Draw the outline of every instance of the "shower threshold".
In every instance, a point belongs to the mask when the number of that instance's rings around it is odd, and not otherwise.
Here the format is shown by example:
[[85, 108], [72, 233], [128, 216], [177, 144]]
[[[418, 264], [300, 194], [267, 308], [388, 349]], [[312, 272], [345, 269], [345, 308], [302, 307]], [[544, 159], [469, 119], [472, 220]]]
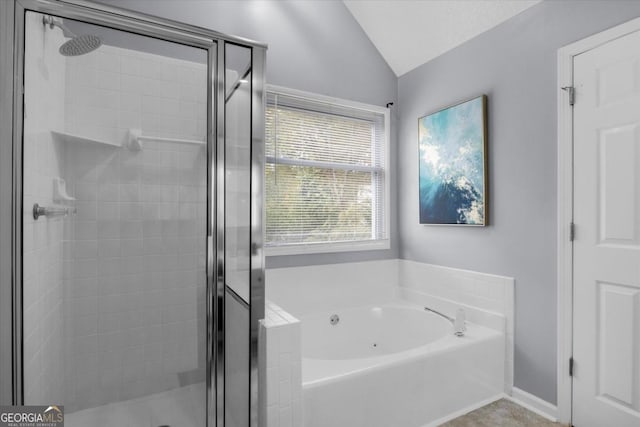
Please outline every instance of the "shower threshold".
[[117, 426], [122, 427], [152, 427], [165, 426], [200, 427], [205, 425], [205, 386], [203, 382], [129, 400], [112, 403], [65, 414], [65, 427], [84, 427], [88, 426], [97, 427]]

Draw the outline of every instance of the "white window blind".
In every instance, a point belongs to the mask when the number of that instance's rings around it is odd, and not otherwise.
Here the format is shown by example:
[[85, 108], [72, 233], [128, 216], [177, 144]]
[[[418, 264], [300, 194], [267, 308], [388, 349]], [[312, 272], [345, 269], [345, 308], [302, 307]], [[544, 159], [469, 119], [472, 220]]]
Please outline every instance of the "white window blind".
[[311, 245], [342, 244], [357, 243], [361, 248], [363, 243], [385, 241], [388, 237], [386, 192], [387, 174], [387, 113], [376, 107], [369, 109], [340, 104], [321, 99], [272, 91], [267, 92], [266, 126], [266, 247], [307, 247]]

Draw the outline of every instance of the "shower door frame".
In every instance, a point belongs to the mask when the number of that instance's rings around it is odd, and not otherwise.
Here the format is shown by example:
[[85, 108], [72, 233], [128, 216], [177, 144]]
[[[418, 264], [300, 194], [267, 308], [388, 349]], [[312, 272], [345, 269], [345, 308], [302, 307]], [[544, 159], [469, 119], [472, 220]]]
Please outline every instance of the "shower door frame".
[[208, 55], [207, 94], [207, 234], [206, 274], [206, 393], [206, 422], [208, 427], [223, 427], [225, 420], [224, 396], [225, 354], [224, 320], [225, 294], [224, 224], [225, 200], [225, 164], [224, 155], [225, 133], [225, 43], [239, 44], [252, 50], [251, 129], [251, 246], [252, 250], [250, 272], [250, 383], [248, 387], [250, 395], [250, 426], [257, 427], [259, 410], [258, 383], [258, 321], [264, 317], [264, 272], [262, 192], [263, 184], [264, 128], [264, 72], [267, 46], [261, 43], [166, 19], [83, 0], [13, 0], [14, 18], [13, 63], [12, 177], [11, 220], [12, 272], [11, 276], [12, 316], [12, 405], [24, 405], [22, 269], [23, 167], [23, 124], [25, 12], [30, 11], [72, 19], [144, 36], [152, 37], [184, 45], [205, 49]]

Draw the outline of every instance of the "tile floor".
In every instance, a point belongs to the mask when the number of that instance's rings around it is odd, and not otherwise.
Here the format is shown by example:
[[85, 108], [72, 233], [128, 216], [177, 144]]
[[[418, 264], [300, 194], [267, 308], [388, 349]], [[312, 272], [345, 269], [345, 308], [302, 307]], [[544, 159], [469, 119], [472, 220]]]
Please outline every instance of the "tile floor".
[[[204, 405], [204, 398], [205, 392], [203, 383], [192, 385], [132, 400], [114, 403], [65, 415], [65, 424], [69, 427], [106, 427], [110, 426], [127, 427], [152, 427], [165, 426], [196, 427], [204, 425], [205, 410]], [[563, 427], [563, 424], [552, 422], [537, 414], [506, 399], [501, 399], [441, 425], [441, 427]]]
[[65, 414], [65, 427], [109, 427], [113, 426], [124, 427], [156, 427], [160, 426], [183, 427], [199, 427], [204, 425], [206, 413], [205, 404], [205, 383], [199, 383], [131, 400], [113, 403], [72, 413]]
[[553, 422], [515, 403], [505, 399], [501, 399], [441, 425], [441, 427], [560, 427], [565, 425]]

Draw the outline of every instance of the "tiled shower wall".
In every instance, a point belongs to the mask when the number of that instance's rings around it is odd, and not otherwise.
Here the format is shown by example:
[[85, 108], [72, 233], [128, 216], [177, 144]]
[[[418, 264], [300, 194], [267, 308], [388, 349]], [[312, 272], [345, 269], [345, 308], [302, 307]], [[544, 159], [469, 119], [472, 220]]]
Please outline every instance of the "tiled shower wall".
[[205, 356], [205, 273], [206, 159], [204, 145], [152, 141], [144, 142], [140, 152], [125, 147], [129, 128], [141, 129], [143, 135], [204, 141], [206, 125], [206, 69], [203, 65], [103, 45], [97, 52], [67, 60], [65, 132], [124, 146], [118, 147], [101, 144], [67, 142], [66, 160], [68, 165], [66, 179], [76, 202], [78, 213], [65, 233], [66, 311], [66, 379], [65, 402], [69, 411], [132, 398], [204, 380]]
[[204, 141], [206, 133], [206, 100], [207, 92], [206, 65], [177, 59], [109, 46], [102, 46], [95, 53], [67, 58], [65, 110], [65, 128], [67, 132], [110, 142], [126, 143], [129, 129], [141, 129], [144, 135], [200, 140]]
[[62, 278], [63, 234], [65, 218], [40, 218], [36, 222], [31, 214], [34, 202], [44, 206], [54, 204], [52, 179], [60, 175], [65, 166], [61, 145], [53, 140], [49, 130], [59, 128], [64, 125], [64, 113], [60, 102], [65, 92], [65, 71], [64, 58], [58, 54], [57, 47], [64, 40], [60, 29], [50, 30], [42, 25], [42, 15], [28, 13], [26, 19], [27, 31], [25, 39], [25, 94], [23, 186], [24, 201], [23, 234], [23, 305], [25, 400], [26, 404], [49, 404], [63, 401], [64, 381], [62, 367], [63, 355], [63, 282]]

